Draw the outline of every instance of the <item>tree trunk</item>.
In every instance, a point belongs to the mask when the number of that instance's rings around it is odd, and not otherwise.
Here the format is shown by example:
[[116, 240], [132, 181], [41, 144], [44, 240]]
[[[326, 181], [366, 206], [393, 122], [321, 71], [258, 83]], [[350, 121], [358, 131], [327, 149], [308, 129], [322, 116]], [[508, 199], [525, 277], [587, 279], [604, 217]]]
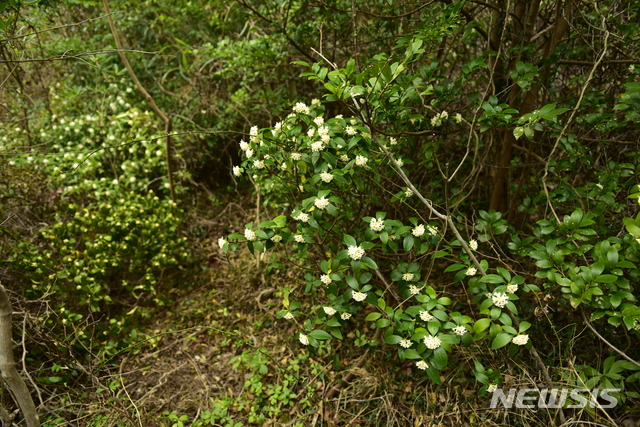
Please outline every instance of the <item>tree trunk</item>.
[[13, 356], [12, 329], [12, 308], [8, 296], [4, 287], [0, 283], [0, 375], [7, 385], [24, 416], [27, 427], [40, 427], [40, 421], [34, 403], [27, 387], [24, 381], [16, 368]]

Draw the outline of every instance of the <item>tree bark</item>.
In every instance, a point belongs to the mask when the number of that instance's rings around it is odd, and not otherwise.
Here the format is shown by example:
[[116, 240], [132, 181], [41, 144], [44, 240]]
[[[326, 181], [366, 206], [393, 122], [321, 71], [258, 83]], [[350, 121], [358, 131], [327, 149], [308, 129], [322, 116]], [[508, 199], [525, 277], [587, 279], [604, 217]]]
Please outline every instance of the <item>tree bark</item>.
[[27, 427], [40, 427], [40, 421], [33, 400], [25, 383], [16, 368], [13, 356], [12, 329], [12, 308], [8, 296], [4, 287], [0, 283], [0, 375], [7, 385], [24, 416]]

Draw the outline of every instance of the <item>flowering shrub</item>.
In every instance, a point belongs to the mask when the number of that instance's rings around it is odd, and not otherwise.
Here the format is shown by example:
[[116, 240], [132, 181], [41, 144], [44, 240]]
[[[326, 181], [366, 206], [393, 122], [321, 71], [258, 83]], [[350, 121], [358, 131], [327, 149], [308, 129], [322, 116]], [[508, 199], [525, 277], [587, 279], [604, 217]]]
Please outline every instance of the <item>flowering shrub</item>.
[[[324, 107], [316, 99], [308, 106], [298, 103], [291, 114], [272, 129], [252, 129], [249, 140], [239, 142], [245, 158], [240, 168], [264, 189], [267, 198], [288, 193], [289, 213], [258, 224], [247, 224], [243, 234], [232, 234], [218, 241], [224, 252], [235, 251], [243, 243], [254, 253], [281, 248], [288, 252], [294, 249], [309, 268], [317, 272], [305, 274], [306, 290], [320, 300], [311, 313], [300, 313], [300, 305], [285, 300], [285, 308], [278, 316], [286, 320], [302, 319], [302, 330], [297, 334], [301, 345], [319, 346], [319, 341], [335, 338], [343, 339], [342, 328], [353, 315], [360, 322], [372, 322], [373, 327], [383, 329], [383, 342], [396, 347], [400, 359], [415, 359], [417, 369], [425, 370], [434, 381], [439, 382], [438, 371], [446, 368], [449, 354], [458, 345], [469, 346], [486, 338], [491, 339], [493, 348], [500, 348], [513, 341], [514, 346], [527, 345], [523, 333], [530, 325], [524, 321], [515, 329], [507, 312], [517, 313], [517, 285], [523, 285], [523, 291], [537, 289], [502, 268], [498, 272], [478, 279], [476, 267], [457, 239], [447, 237], [441, 230], [448, 225], [427, 218], [409, 217], [406, 222], [391, 218], [384, 212], [370, 212], [371, 203], [361, 201], [382, 178], [393, 179], [396, 172], [387, 154], [377, 146], [367, 127], [358, 118], [326, 117]], [[468, 282], [482, 317], [474, 321], [470, 315], [451, 310], [452, 300], [436, 291], [438, 287], [425, 276], [418, 260], [425, 257], [447, 258], [450, 264], [444, 272], [455, 272], [454, 281]], [[398, 188], [397, 193], [386, 196], [406, 204], [410, 202], [406, 188]], [[402, 146], [402, 141], [385, 140], [390, 153]], [[468, 243], [474, 250], [479, 250], [479, 242], [469, 236]], [[479, 266], [486, 270], [488, 262], [481, 260]], [[446, 120], [447, 114], [440, 114], [439, 120]]]

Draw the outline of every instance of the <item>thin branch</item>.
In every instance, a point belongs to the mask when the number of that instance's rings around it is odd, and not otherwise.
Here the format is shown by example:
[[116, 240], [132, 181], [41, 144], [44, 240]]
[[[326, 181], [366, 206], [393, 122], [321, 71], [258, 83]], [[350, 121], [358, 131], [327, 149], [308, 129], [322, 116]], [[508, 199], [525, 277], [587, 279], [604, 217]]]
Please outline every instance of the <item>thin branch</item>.
[[618, 353], [623, 357], [632, 363], [640, 367], [640, 363], [634, 360], [625, 353], [616, 347], [608, 341], [600, 334], [597, 331], [592, 325], [587, 318], [583, 309], [581, 313], [585, 323], [594, 334], [602, 341], [612, 349]]

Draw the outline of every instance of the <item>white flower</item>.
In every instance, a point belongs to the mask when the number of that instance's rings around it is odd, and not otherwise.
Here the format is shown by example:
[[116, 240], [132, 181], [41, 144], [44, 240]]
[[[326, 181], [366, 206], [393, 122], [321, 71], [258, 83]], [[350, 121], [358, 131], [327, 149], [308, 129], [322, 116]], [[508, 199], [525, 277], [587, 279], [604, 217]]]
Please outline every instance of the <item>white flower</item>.
[[318, 129], [318, 134], [322, 136], [329, 135], [329, 129], [328, 127], [319, 125], [320, 126]]
[[392, 137], [390, 137], [390, 145], [393, 146], [398, 144], [396, 143], [398, 143], [396, 138]]
[[261, 169], [265, 167], [264, 161], [260, 160], [255, 160], [253, 163], [254, 168], [259, 169]]
[[425, 228], [424, 225], [420, 224], [412, 230], [412, 232], [413, 236], [418, 237], [422, 236], [425, 232]]
[[308, 115], [310, 111], [308, 106], [301, 102], [297, 102], [293, 108], [293, 112], [298, 113], [300, 113]]
[[468, 268], [465, 273], [466, 276], [473, 276], [477, 273], [477, 269], [474, 267], [468, 267]]
[[405, 197], [409, 197], [413, 196], [413, 194], [412, 190], [408, 189], [406, 190], [405, 191]]
[[529, 339], [529, 336], [526, 334], [519, 334], [512, 338], [512, 342], [513, 344], [522, 346], [527, 344]]
[[495, 384], [490, 384], [487, 388], [487, 392], [492, 393], [496, 391], [497, 389], [497, 385]]
[[427, 229], [429, 233], [429, 234], [434, 236], [438, 234], [438, 228], [434, 226], [428, 225], [427, 224]]
[[382, 219], [373, 218], [370, 223], [370, 228], [375, 231], [378, 232], [383, 230], [385, 226], [384, 225], [384, 220]]
[[275, 243], [279, 243], [282, 239], [282, 236], [280, 235], [275, 235], [269, 239]]
[[218, 244], [221, 249], [227, 242], [224, 238], [223, 238], [219, 238], [218, 240]]
[[281, 131], [283, 123], [281, 122], [277, 122], [274, 127], [274, 131], [277, 132]]
[[320, 177], [323, 182], [328, 183], [332, 181], [333, 177], [334, 176], [330, 173], [326, 172], [322, 172], [321, 174], [320, 172]]
[[433, 320], [434, 320], [434, 316], [432, 315], [427, 311], [420, 311], [419, 315], [422, 321], [429, 322]]
[[349, 158], [348, 155], [344, 154], [340, 156], [340, 160], [346, 163], [347, 162], [349, 162]]
[[348, 135], [352, 136], [356, 134], [356, 130], [352, 127], [351, 126], [347, 126], [345, 130]]
[[329, 285], [332, 281], [332, 280], [329, 275], [325, 274], [324, 274], [320, 276], [320, 281], [326, 285]]
[[310, 138], [312, 138], [315, 134], [316, 131], [315, 128], [309, 128], [307, 132], [307, 136]]
[[253, 150], [249, 148], [249, 149], [245, 151], [246, 156], [247, 158], [251, 158], [253, 156], [254, 152], [254, 150]]
[[633, 73], [635, 69], [635, 68], [634, 64], [631, 64], [628, 69], [629, 69], [629, 72]]
[[351, 313], [343, 312], [345, 313], [341, 313], [341, 316], [340, 316], [342, 320], [347, 320], [351, 318]]
[[419, 360], [421, 361], [416, 362], [416, 367], [421, 370], [425, 370], [429, 368], [429, 365], [423, 360]]
[[246, 150], [250, 149], [250, 145], [246, 142], [243, 140], [241, 140], [240, 143], [240, 147], [242, 151], [248, 151]]
[[255, 232], [247, 228], [248, 229], [245, 229], [244, 235], [247, 240], [250, 241], [256, 240], [257, 236], [256, 236]]
[[469, 246], [471, 249], [472, 250], [476, 251], [478, 247], [478, 242], [474, 239], [473, 239], [469, 241]]
[[301, 212], [298, 216], [294, 217], [292, 217], [296, 220], [307, 223], [309, 219], [309, 215]]
[[461, 336], [465, 334], [467, 331], [465, 327], [463, 326], [458, 326], [454, 328], [453, 327], [453, 332], [457, 335]]
[[330, 316], [334, 315], [337, 311], [332, 307], [324, 306], [326, 307], [323, 307], [324, 312], [329, 316]]
[[304, 236], [300, 234], [296, 234], [294, 237], [294, 240], [299, 243], [305, 243], [305, 241]]
[[367, 296], [367, 293], [356, 292], [352, 292], [352, 298], [356, 301], [360, 302], [365, 300]]
[[355, 160], [355, 164], [358, 166], [364, 167], [367, 163], [368, 162], [368, 158], [360, 155], [357, 155]]
[[430, 349], [434, 350], [440, 347], [442, 342], [441, 341], [438, 337], [432, 336], [430, 335], [424, 338], [424, 343], [428, 349]]
[[502, 308], [506, 306], [509, 300], [508, 296], [504, 293], [498, 292], [494, 292], [491, 297], [494, 305], [498, 307]]
[[295, 318], [294, 317], [292, 313], [290, 312], [288, 312], [282, 317], [287, 320], [291, 320]]
[[402, 280], [409, 281], [410, 281], [414, 278], [414, 274], [410, 273], [406, 273], [402, 275]]
[[309, 341], [307, 336], [301, 333], [299, 335], [299, 341], [304, 345], [309, 345]]
[[297, 161], [301, 160], [301, 154], [296, 152], [292, 153], [291, 154], [291, 159], [295, 161]]
[[240, 176], [242, 171], [240, 166], [233, 166], [233, 173], [234, 175], [239, 177]]
[[416, 295], [420, 293], [420, 289], [414, 285], [410, 285], [409, 287], [409, 291], [411, 295]]
[[462, 117], [460, 113], [456, 113], [454, 116], [454, 121], [455, 119], [456, 123], [461, 123], [462, 119]]
[[330, 204], [328, 200], [324, 197], [319, 197], [321, 198], [316, 198], [314, 204], [318, 209], [322, 210], [326, 208]]
[[511, 294], [515, 293], [518, 289], [518, 285], [516, 284], [508, 284], [506, 290], [507, 293]]
[[312, 98], [311, 105], [316, 107], [321, 105], [321, 103], [319, 99], [314, 98], [313, 100]]
[[407, 339], [404, 339], [400, 341], [399, 344], [401, 346], [404, 348], [410, 348], [412, 345], [412, 341]]
[[313, 143], [312, 142], [311, 148], [313, 152], [322, 151], [324, 148], [324, 143], [321, 141], [317, 141]]
[[399, 167], [403, 167], [404, 165], [404, 164], [401, 158], [397, 158], [399, 159], [396, 159], [396, 163], [397, 162]]
[[354, 260], [358, 260], [362, 258], [363, 255], [364, 257], [365, 252], [361, 247], [357, 246], [349, 246], [348, 249], [348, 255]]

